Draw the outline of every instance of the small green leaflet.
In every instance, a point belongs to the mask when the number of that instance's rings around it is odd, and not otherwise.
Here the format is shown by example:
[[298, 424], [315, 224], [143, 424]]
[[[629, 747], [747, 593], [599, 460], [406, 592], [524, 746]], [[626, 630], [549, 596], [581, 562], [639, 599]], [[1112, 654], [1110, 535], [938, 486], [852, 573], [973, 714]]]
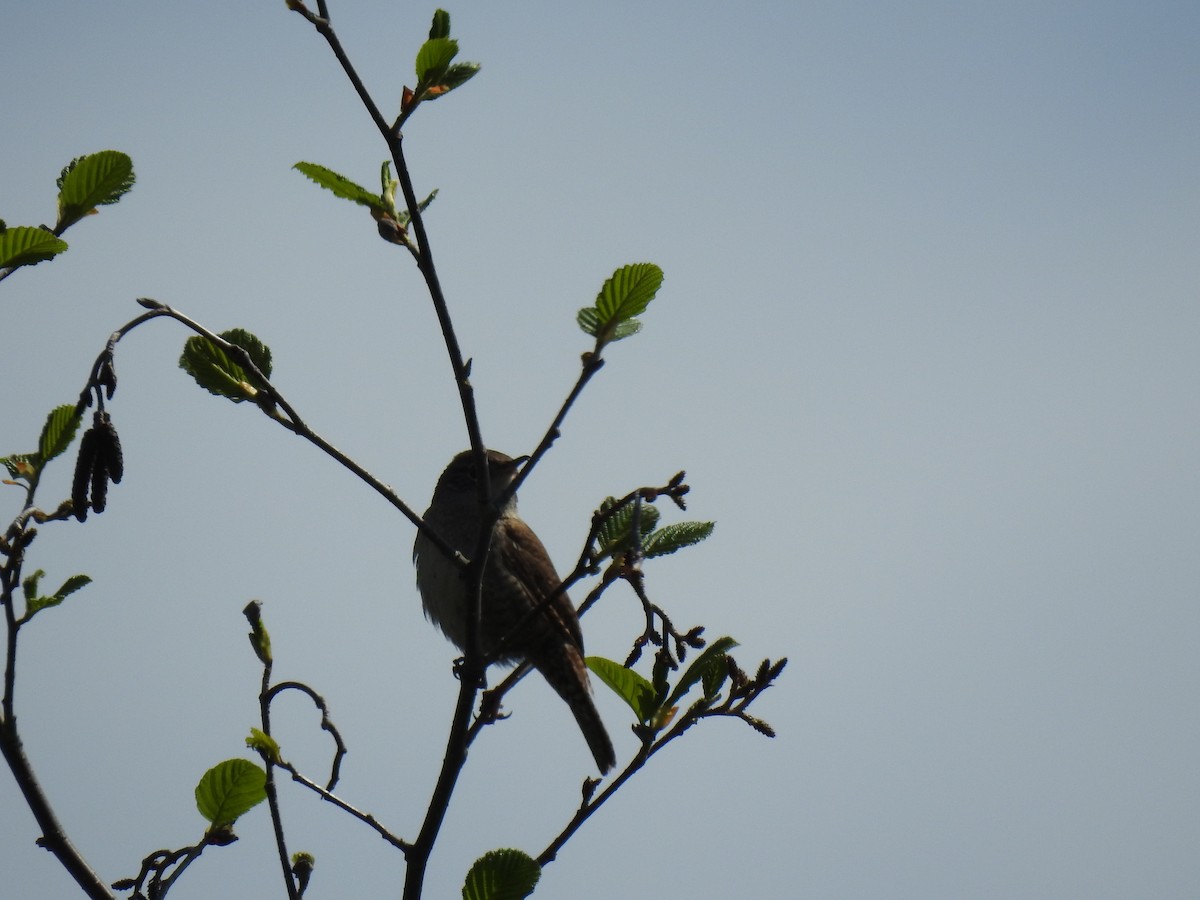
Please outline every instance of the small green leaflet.
[[[199, 385], [214, 394], [239, 402], [255, 399], [261, 387], [254, 376], [231, 358], [225, 349], [203, 336], [195, 336], [186, 341], [179, 365], [195, 379]], [[242, 329], [233, 329], [219, 334], [222, 339], [245, 350], [263, 376], [269, 378], [272, 370], [270, 349], [254, 335]]]
[[[715, 526], [715, 522], [686, 522], [669, 524], [659, 528], [660, 513], [656, 507], [643, 503], [640, 515], [640, 537], [642, 550], [646, 558], [667, 555], [700, 542], [710, 536]], [[598, 535], [598, 546], [601, 557], [610, 557], [628, 550], [632, 540], [632, 533], [634, 505], [630, 503], [621, 508], [604, 523]], [[616, 501], [609, 496], [600, 507], [602, 511], [609, 509]]]
[[[630, 543], [633, 519], [634, 503], [627, 503], [605, 521], [598, 535], [598, 544], [603, 556], [609, 556], [626, 550]], [[659, 509], [649, 504], [643, 504], [640, 513], [640, 533], [644, 536], [655, 529], [660, 517]], [[608, 497], [601, 505], [601, 511], [608, 511], [616, 502], [616, 498]]]
[[428, 37], [431, 39], [444, 38], [449, 37], [450, 31], [450, 14], [445, 10], [440, 8], [435, 11]]
[[265, 756], [275, 762], [279, 762], [281, 758], [279, 745], [275, 740], [260, 729], [252, 727], [246, 741], [247, 747]]
[[458, 51], [458, 42], [446, 36], [428, 39], [419, 50], [415, 63], [416, 74], [420, 84], [427, 86], [439, 83]]
[[265, 788], [266, 774], [262, 768], [249, 760], [235, 758], [224, 761], [209, 769], [200, 780], [195, 790], [195, 797], [198, 810], [214, 827], [232, 824], [242, 815], [266, 798]]
[[21, 619], [22, 623], [29, 621], [35, 614], [44, 609], [59, 605], [69, 596], [93, 581], [89, 576], [81, 574], [70, 576], [53, 595], [47, 596], [38, 595], [40, 580], [45, 574], [43, 570], [39, 569], [21, 581], [26, 604], [26, 612]]
[[[434, 14], [428, 38], [420, 48], [415, 59], [414, 66], [418, 81], [411, 94], [412, 100], [418, 102], [437, 98], [460, 86], [477, 74], [480, 68], [478, 63], [466, 62], [452, 63], [458, 52], [458, 42], [450, 37], [450, 16], [445, 10], [439, 9]], [[406, 100], [405, 108], [411, 111], [410, 100]]]
[[502, 849], [488, 852], [473, 864], [465, 880], [462, 892], [463, 900], [522, 900], [532, 894], [540, 877], [540, 866], [527, 854], [517, 849]]
[[300, 172], [320, 186], [332, 192], [337, 196], [367, 207], [383, 214], [391, 214], [392, 210], [386, 205], [380, 195], [371, 192], [342, 175], [326, 167], [314, 163], [301, 161], [294, 164], [293, 168]]
[[604, 284], [597, 297], [595, 306], [582, 309], [577, 313], [577, 321], [583, 331], [596, 338], [598, 348], [636, 333], [642, 328], [636, 317], [644, 312], [662, 284], [663, 271], [654, 263], [637, 263], [624, 266], [614, 272]]
[[596, 308], [602, 318], [626, 320], [641, 314], [652, 300], [660, 287], [664, 276], [662, 270], [652, 263], [638, 263], [625, 266], [617, 270], [605, 283], [597, 297]]
[[71, 445], [81, 420], [82, 414], [74, 403], [56, 407], [48, 416], [39, 440], [39, 454], [43, 465], [63, 453]]
[[652, 684], [639, 674], [611, 660], [597, 656], [588, 656], [585, 661], [590, 670], [628, 704], [642, 722], [648, 722], [659, 706], [656, 692]]
[[646, 557], [651, 558], [670, 554], [684, 548], [698, 543], [710, 536], [715, 526], [714, 522], [694, 522], [687, 522], [668, 524], [646, 536], [643, 541], [643, 549]]
[[84, 216], [96, 211], [96, 207], [114, 203], [132, 188], [135, 180], [132, 161], [128, 155], [115, 150], [106, 150], [76, 158], [63, 169], [58, 179], [59, 195], [58, 199], [59, 215], [55, 231], [60, 233]]
[[723, 682], [726, 664], [725, 659], [728, 651], [738, 645], [734, 639], [726, 636], [718, 639], [708, 646], [695, 661], [691, 664], [677, 684], [664, 705], [673, 706], [697, 683], [703, 680], [705, 699], [712, 699]]
[[0, 232], [0, 268], [14, 268], [19, 266], [32, 265], [48, 260], [67, 249], [67, 243], [49, 231], [42, 228], [29, 226], [15, 226]]

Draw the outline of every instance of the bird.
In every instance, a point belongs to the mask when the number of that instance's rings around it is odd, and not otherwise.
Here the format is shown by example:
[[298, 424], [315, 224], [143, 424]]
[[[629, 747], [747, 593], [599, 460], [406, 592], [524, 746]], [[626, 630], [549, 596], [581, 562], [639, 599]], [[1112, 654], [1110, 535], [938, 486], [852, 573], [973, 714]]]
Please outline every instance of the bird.
[[[602, 775], [616, 766], [615, 750], [591, 696], [590, 680], [584, 660], [583, 639], [577, 611], [564, 590], [552, 596], [561, 583], [547, 550], [535, 533], [518, 515], [516, 495], [512, 495], [499, 510], [483, 575], [479, 632], [482, 653], [500, 663], [529, 662], [569, 706]], [[440, 476], [424, 518], [425, 524], [453, 548], [468, 558], [475, 550], [484, 516], [477, 485], [478, 469], [472, 450], [457, 453]], [[425, 533], [419, 529], [413, 551], [417, 583], [426, 615], [462, 652], [466, 652], [466, 624], [468, 596], [466, 569], [441, 551]], [[515, 458], [491, 449], [484, 451], [493, 501], [509, 487], [528, 457]]]

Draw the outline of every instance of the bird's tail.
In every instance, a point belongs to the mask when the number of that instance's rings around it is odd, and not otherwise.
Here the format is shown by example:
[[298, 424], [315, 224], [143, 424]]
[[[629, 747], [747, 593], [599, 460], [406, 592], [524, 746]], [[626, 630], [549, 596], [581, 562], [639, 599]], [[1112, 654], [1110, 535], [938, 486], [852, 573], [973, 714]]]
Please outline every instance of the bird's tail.
[[589, 747], [601, 774], [606, 773], [616, 765], [615, 749], [590, 694], [590, 683], [586, 666], [581, 656], [574, 646], [567, 646], [568, 665], [552, 674], [541, 668], [542, 674], [563, 700], [568, 704]]

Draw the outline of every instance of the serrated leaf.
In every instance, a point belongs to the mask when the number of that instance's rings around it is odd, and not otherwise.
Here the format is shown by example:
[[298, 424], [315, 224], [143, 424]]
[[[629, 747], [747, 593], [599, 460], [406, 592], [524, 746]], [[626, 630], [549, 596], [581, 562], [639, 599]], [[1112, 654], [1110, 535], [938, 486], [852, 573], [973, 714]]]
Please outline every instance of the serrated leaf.
[[711, 667], [718, 665], [725, 666], [724, 658], [729, 650], [738, 645], [732, 637], [723, 637], [718, 639], [706, 648], [689, 667], [675, 687], [666, 702], [668, 706], [674, 705], [697, 683], [707, 676]]
[[[597, 535], [597, 542], [601, 552], [607, 554], [618, 545], [623, 536], [627, 533], [631, 514], [628, 510], [628, 504], [605, 520]], [[609, 496], [600, 504], [600, 512], [606, 512], [615, 504], [616, 498]]]
[[50, 259], [69, 248], [67, 243], [49, 231], [42, 228], [29, 226], [15, 226], [0, 232], [0, 268], [14, 268], [20, 266], [33, 265]]
[[[202, 335], [187, 339], [178, 365], [187, 372], [204, 388], [217, 395], [226, 397], [237, 403], [254, 399], [262, 385], [256, 383], [257, 379], [237, 362], [221, 347]], [[271, 350], [254, 335], [242, 329], [233, 329], [220, 334], [221, 338], [244, 349], [264, 376], [270, 378], [271, 370]]]
[[640, 332], [642, 325], [635, 317], [645, 311], [657, 292], [663, 280], [662, 269], [651, 263], [629, 264], [617, 270], [604, 284], [593, 307], [582, 309], [577, 313], [577, 322], [586, 333], [596, 338], [599, 346], [620, 340]]
[[446, 37], [438, 37], [427, 40], [418, 51], [415, 62], [415, 70], [421, 87], [426, 88], [440, 83], [452, 61], [458, 52], [458, 45], [456, 40]]
[[450, 15], [445, 9], [437, 9], [433, 16], [431, 27], [428, 37], [431, 39], [444, 38], [449, 37], [450, 31]]
[[[603, 556], [608, 556], [628, 549], [631, 543], [634, 507], [630, 502], [607, 520], [598, 535], [600, 549]], [[644, 547], [647, 536], [654, 531], [660, 518], [660, 514], [657, 508], [648, 504], [643, 504], [641, 510], [640, 530]], [[602, 510], [608, 508], [615, 500], [609, 497], [602, 506]]]
[[320, 186], [332, 192], [337, 196], [385, 214], [392, 212], [385, 204], [381, 196], [373, 193], [342, 175], [318, 164], [300, 161], [292, 167]]
[[648, 721], [658, 707], [657, 694], [652, 684], [641, 675], [611, 660], [597, 656], [588, 656], [585, 661], [589, 669], [629, 705], [642, 722]]
[[460, 86], [471, 79], [480, 71], [481, 64], [472, 62], [464, 62], [454, 64], [448, 67], [436, 86], [438, 94], [443, 94]]
[[52, 596], [37, 596], [37, 582], [44, 573], [39, 569], [35, 578], [31, 583], [27, 578], [24, 586], [26, 597], [26, 610], [23, 620], [27, 621], [35, 614], [41, 610], [59, 605], [70, 595], [91, 583], [92, 579], [88, 575], [79, 574], [69, 577]]
[[272, 355], [269, 347], [252, 333], [244, 329], [234, 328], [218, 334], [221, 338], [245, 350], [253, 364], [264, 377], [269, 379], [272, 373]]
[[596, 309], [592, 307], [580, 309], [577, 314], [577, 322], [582, 330], [586, 333], [594, 337], [599, 334], [601, 323], [600, 315]]
[[75, 404], [58, 406], [48, 415], [39, 440], [39, 454], [43, 465], [63, 453], [70, 445], [74, 438], [82, 417]]
[[64, 599], [71, 594], [79, 590], [92, 582], [91, 578], [84, 574], [76, 574], [66, 579], [60, 588], [56, 591], [54, 596], [60, 600]]
[[76, 158], [64, 168], [58, 179], [59, 194], [58, 201], [59, 214], [56, 231], [60, 232], [100, 206], [115, 203], [133, 187], [135, 179], [132, 161], [128, 155], [118, 151], [106, 150]]
[[671, 554], [685, 547], [699, 543], [710, 536], [715, 526], [715, 522], [684, 522], [667, 525], [647, 536], [643, 542], [643, 549], [647, 558]]
[[596, 308], [602, 319], [623, 321], [641, 314], [653, 299], [663, 281], [663, 272], [657, 265], [650, 263], [638, 263], [624, 266], [613, 273], [603, 286], [597, 297]]
[[463, 900], [522, 900], [533, 892], [540, 878], [540, 868], [535, 860], [522, 851], [514, 849], [502, 849], [488, 852], [474, 863], [467, 875], [462, 891]]
[[198, 811], [215, 827], [232, 824], [243, 814], [265, 799], [266, 773], [261, 767], [246, 759], [235, 758], [221, 762], [207, 771], [194, 789]]
[[224, 350], [201, 335], [187, 339], [179, 364], [202, 387], [214, 394], [227, 397], [237, 403], [252, 399], [258, 391], [248, 381], [248, 374], [231, 360]]

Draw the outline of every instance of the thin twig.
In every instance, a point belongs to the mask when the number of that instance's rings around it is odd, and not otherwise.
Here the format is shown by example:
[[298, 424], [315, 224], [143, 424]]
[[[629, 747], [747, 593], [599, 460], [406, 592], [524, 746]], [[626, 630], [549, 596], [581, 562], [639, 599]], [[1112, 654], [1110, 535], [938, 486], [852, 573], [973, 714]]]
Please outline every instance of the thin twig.
[[293, 780], [316, 793], [324, 800], [338, 807], [368, 825], [386, 841], [407, 854], [411, 850], [411, 845], [388, 830], [372, 814], [361, 811], [326, 788], [319, 785], [299, 772], [292, 763], [284, 761], [277, 765], [290, 773]]
[[[265, 788], [279, 857], [289, 900], [299, 900], [300, 894], [293, 874], [287, 849], [277, 791], [274, 778], [275, 760], [264, 757], [266, 768], [266, 779]], [[269, 657], [262, 660], [263, 670], [259, 701], [262, 730], [267, 737], [271, 737], [271, 713], [270, 709], [272, 696], [270, 678], [273, 665]]]
[[94, 900], [114, 900], [115, 896], [104, 881], [90, 866], [72, 842], [59, 822], [24, 752], [14, 718], [8, 715], [0, 725], [0, 748], [19, 788], [42, 833], [37, 844], [51, 852], [88, 897]]
[[33, 506], [36, 483], [28, 487], [24, 508], [9, 527], [5, 537], [5, 562], [0, 568], [0, 603], [4, 608], [6, 635], [6, 653], [3, 683], [3, 697], [0, 701], [0, 749], [26, 802], [42, 833], [37, 843], [53, 854], [88, 897], [109, 900], [114, 897], [108, 886], [88, 863], [70, 839], [58, 819], [25, 753], [17, 726], [15, 707], [16, 664], [19, 632], [22, 622], [16, 615], [15, 604], [21, 582], [26, 548], [36, 534], [29, 522], [50, 520], [59, 516], [43, 513]]

